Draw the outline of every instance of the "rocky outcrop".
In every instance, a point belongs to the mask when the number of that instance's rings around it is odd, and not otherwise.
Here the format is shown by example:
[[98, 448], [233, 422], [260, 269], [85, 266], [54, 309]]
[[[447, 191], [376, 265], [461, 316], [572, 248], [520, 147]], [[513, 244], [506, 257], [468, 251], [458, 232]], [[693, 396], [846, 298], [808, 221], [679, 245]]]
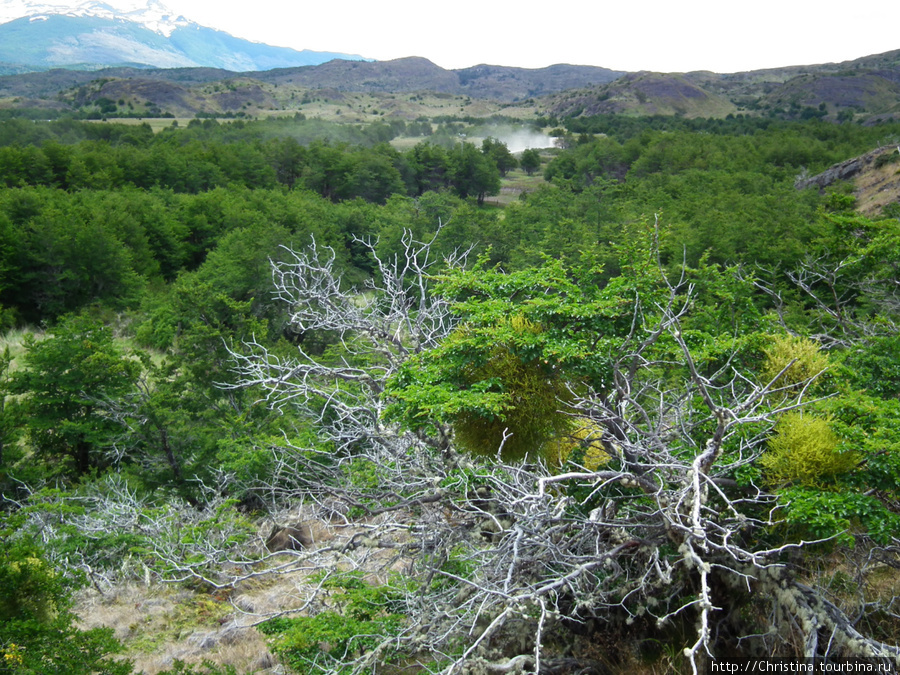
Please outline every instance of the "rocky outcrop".
[[887, 152], [897, 151], [892, 147], [890, 148], [880, 148], [855, 158], [849, 159], [834, 165], [825, 171], [812, 177], [801, 177], [795, 183], [795, 189], [802, 190], [814, 186], [821, 190], [839, 181], [849, 180], [854, 178], [873, 164], [877, 157]]

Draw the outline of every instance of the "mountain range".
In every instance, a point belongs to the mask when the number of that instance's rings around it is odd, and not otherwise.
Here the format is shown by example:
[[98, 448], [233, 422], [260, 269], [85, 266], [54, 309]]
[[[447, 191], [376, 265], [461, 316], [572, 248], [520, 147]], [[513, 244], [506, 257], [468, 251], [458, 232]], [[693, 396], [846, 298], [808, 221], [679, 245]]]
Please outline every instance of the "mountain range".
[[73, 69], [94, 70], [115, 66], [170, 68], [185, 67], [209, 67], [240, 71], [252, 71], [319, 64], [335, 59], [361, 60], [362, 56], [277, 47], [241, 39], [224, 32], [201, 26], [174, 13], [157, 0], [111, 0], [115, 5], [93, 0], [75, 0], [64, 5], [30, 0], [7, 0], [0, 13], [0, 74], [14, 74], [60, 67]]
[[[352, 121], [452, 114], [474, 116], [503, 115], [568, 117], [599, 114], [676, 115], [687, 117], [725, 117], [736, 114], [864, 120], [876, 117], [900, 117], [900, 50], [844, 62], [723, 74], [704, 71], [685, 73], [626, 72], [597, 67], [560, 64], [534, 70], [483, 64], [449, 71], [420, 56], [377, 62], [354, 55], [283, 48], [248, 41], [196, 24], [170, 10], [158, 0], [73, 0], [62, 5], [49, 0], [5, 0], [0, 7], [0, 108], [54, 109], [87, 115], [134, 116], [256, 115], [297, 112]], [[432, 97], [426, 105], [418, 94], [425, 92]]]

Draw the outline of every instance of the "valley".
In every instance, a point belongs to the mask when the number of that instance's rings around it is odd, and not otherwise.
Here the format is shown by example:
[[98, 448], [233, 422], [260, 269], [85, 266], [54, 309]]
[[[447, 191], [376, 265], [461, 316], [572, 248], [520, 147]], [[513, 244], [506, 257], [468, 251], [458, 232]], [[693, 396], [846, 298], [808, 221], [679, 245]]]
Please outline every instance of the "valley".
[[486, 675], [651, 675], [711, 672], [742, 657], [758, 664], [900, 666], [900, 50], [839, 63], [729, 74], [633, 72], [565, 65], [533, 69], [481, 65], [449, 71], [419, 56], [379, 62], [347, 58], [265, 69], [98, 64], [83, 70], [43, 67], [0, 77], [0, 675]]

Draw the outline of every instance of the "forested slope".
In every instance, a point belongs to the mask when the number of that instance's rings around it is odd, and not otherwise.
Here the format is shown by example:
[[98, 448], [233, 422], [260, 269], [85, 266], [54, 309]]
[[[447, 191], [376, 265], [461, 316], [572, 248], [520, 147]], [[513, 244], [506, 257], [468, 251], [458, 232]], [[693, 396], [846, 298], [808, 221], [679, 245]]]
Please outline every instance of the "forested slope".
[[[710, 659], [759, 656], [899, 658], [900, 464], [896, 200], [868, 219], [857, 214], [850, 184], [797, 190], [796, 179], [897, 140], [900, 127], [752, 119], [581, 118], [556, 131], [560, 148], [520, 158], [531, 174], [538, 157], [546, 183], [501, 210], [482, 203], [521, 170], [502, 142], [461, 143], [465, 120], [429, 123], [402, 152], [388, 143], [401, 130], [383, 122], [360, 128], [298, 118], [227, 124], [200, 120], [154, 134], [148, 126], [10, 120], [0, 124], [0, 316], [6, 334], [0, 368], [0, 480], [3, 538], [0, 548], [0, 672], [129, 672], [131, 665], [107, 660], [122, 645], [132, 657], [143, 651], [137, 624], [124, 634], [78, 629], [67, 599], [80, 583], [110, 596], [131, 584], [169, 582], [206, 599], [210, 620], [224, 622], [234, 599], [281, 573], [331, 565], [309, 583], [306, 609], [255, 614], [274, 657], [294, 672], [371, 672], [411, 666], [433, 672], [601, 672], [665, 668], [702, 669]], [[271, 554], [259, 537], [300, 509], [344, 543]], [[156, 666], [183, 673], [203, 668], [169, 663]], [[396, 556], [376, 571], [377, 550]], [[61, 639], [81, 656], [47, 646]]]

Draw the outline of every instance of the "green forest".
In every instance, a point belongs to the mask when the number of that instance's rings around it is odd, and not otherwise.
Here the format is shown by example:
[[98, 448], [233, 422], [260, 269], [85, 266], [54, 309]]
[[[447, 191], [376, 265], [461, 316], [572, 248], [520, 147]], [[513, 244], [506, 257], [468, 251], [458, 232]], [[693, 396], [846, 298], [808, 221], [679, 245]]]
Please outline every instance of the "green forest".
[[[900, 172], [900, 123], [602, 116], [534, 122], [556, 138], [555, 147], [515, 153], [471, 118], [342, 126], [298, 115], [289, 119], [177, 122], [155, 133], [148, 124], [10, 118], [0, 125], [0, 674], [456, 673], [697, 673], [721, 658], [900, 659], [900, 202], [860, 216], [851, 182], [797, 190], [797, 179], [882, 147], [875, 164]], [[122, 596], [140, 612], [126, 626], [89, 619]], [[203, 633], [216, 646], [175, 653], [167, 645]], [[182, 603], [161, 621], [149, 609], [161, 593]], [[223, 647], [251, 633], [259, 646], [239, 659]], [[526, 178], [530, 187], [508, 203], [489, 199]], [[258, 597], [268, 587], [286, 596], [263, 609]], [[272, 544], [279, 532], [300, 531], [282, 548]]]

